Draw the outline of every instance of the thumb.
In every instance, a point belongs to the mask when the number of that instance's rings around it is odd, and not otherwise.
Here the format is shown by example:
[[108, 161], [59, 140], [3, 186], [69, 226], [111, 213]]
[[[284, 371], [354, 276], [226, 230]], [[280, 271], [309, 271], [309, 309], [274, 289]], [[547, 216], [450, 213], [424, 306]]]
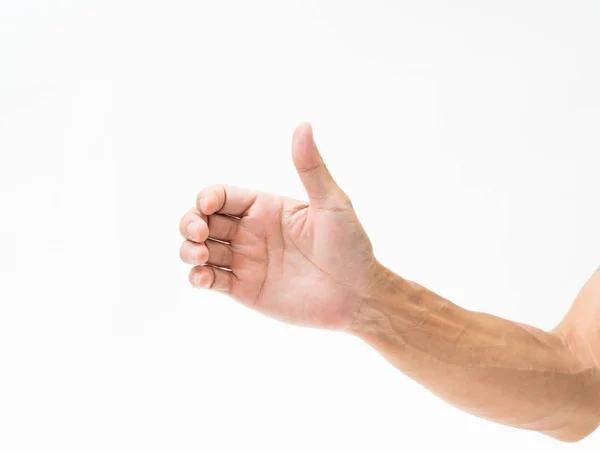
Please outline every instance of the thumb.
[[323, 205], [327, 199], [334, 198], [343, 193], [336, 183], [329, 172], [318, 150], [313, 138], [312, 128], [309, 123], [302, 123], [296, 127], [293, 135], [292, 144], [292, 153], [294, 164], [308, 195], [310, 201]]

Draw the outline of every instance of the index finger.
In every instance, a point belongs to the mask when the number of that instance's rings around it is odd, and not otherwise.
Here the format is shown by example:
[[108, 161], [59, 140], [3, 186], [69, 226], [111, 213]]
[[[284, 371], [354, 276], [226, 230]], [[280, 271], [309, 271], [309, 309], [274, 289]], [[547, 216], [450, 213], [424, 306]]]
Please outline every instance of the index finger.
[[239, 217], [243, 217], [256, 200], [257, 192], [250, 190], [232, 186], [224, 185], [211, 185], [201, 190], [198, 195], [196, 202], [197, 208], [203, 215], [211, 215], [215, 213], [225, 214]]

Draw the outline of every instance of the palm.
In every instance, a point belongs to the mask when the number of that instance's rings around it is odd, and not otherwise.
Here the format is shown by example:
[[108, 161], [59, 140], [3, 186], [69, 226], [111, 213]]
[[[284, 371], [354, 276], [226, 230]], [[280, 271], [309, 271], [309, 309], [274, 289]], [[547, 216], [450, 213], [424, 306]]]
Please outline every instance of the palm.
[[309, 196], [310, 203], [229, 186], [210, 186], [199, 193], [197, 207], [184, 216], [180, 226], [183, 235], [188, 239], [182, 247], [182, 259], [191, 264], [201, 264], [192, 269], [191, 280], [197, 286], [226, 292], [237, 300], [275, 318], [296, 324], [337, 329], [347, 327], [360, 303], [360, 296], [370, 283], [375, 262], [370, 242], [356, 216], [348, 199], [335, 183], [322, 161], [313, 140], [310, 128], [301, 125], [296, 131], [293, 144], [294, 161]]
[[305, 203], [291, 199], [260, 194], [246, 215], [240, 221], [236, 236], [232, 242], [233, 257], [231, 268], [235, 276], [231, 293], [233, 297], [271, 316], [297, 324], [338, 327], [347, 322], [356, 301], [355, 295], [360, 286], [366, 284], [362, 280], [362, 270], [372, 257], [371, 245], [352, 209], [331, 211], [313, 209]]

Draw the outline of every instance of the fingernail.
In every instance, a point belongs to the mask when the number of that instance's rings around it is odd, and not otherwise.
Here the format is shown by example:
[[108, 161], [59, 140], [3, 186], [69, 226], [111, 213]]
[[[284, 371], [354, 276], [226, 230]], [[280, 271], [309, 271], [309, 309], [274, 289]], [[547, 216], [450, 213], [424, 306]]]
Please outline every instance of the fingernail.
[[196, 237], [197, 239], [198, 230], [198, 226], [196, 222], [192, 222], [188, 224], [187, 230], [190, 236], [195, 239]]
[[207, 203], [205, 198], [201, 198], [200, 203], [201, 212], [206, 213], [207, 206], [206, 205]]
[[192, 278], [192, 282], [194, 286], [199, 286], [200, 282], [200, 275], [199, 273], [195, 273]]
[[197, 259], [200, 249], [200, 247], [196, 246], [194, 246], [190, 248], [188, 252], [188, 256], [190, 260], [195, 262]]

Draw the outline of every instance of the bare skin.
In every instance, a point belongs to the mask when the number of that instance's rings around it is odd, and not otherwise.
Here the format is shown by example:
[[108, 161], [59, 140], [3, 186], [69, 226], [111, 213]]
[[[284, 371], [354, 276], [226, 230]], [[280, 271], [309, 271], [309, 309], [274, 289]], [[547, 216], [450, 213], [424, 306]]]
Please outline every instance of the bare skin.
[[179, 229], [185, 240], [179, 253], [183, 261], [194, 266], [189, 277], [193, 286], [225, 293], [240, 302], [276, 319], [293, 324], [348, 332], [366, 341], [402, 372], [419, 382], [442, 399], [469, 413], [510, 426], [537, 431], [563, 441], [578, 441], [593, 432], [600, 423], [600, 272], [595, 273], [584, 286], [564, 320], [550, 332], [482, 313], [465, 310], [418, 284], [401, 278], [376, 260], [369, 239], [359, 221], [346, 194], [338, 187], [325, 165], [314, 142], [310, 125], [302, 123], [293, 134], [292, 145], [293, 161], [308, 195], [309, 203], [267, 193], [220, 185], [207, 187], [198, 194], [196, 206], [183, 216]]

